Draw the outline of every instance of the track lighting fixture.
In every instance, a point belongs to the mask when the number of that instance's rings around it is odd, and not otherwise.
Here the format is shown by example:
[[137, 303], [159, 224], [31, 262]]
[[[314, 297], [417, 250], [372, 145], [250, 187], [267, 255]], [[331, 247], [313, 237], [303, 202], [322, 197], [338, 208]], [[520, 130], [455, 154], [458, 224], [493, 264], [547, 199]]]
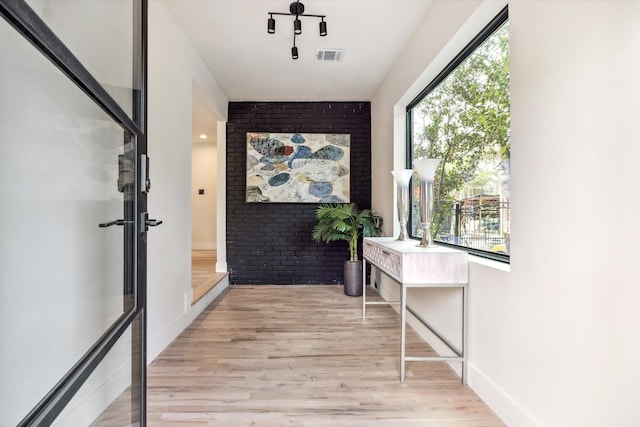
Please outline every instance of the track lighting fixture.
[[270, 17], [268, 20], [268, 33], [271, 34], [275, 33], [275, 20], [271, 14]]
[[275, 33], [275, 20], [272, 15], [294, 16], [295, 18], [293, 23], [294, 35], [293, 46], [291, 50], [292, 54], [292, 59], [298, 59], [298, 49], [295, 45], [295, 37], [302, 34], [302, 23], [300, 19], [302, 17], [311, 17], [320, 18], [321, 20], [319, 24], [319, 35], [323, 37], [327, 35], [327, 24], [325, 21], [326, 16], [322, 15], [304, 14], [304, 4], [299, 1], [296, 1], [290, 4], [289, 13], [271, 12], [267, 12], [269, 16], [268, 20], [267, 31], [270, 35]]
[[296, 19], [294, 21], [294, 32], [296, 35], [300, 35], [302, 32], [302, 27], [301, 22], [296, 16]]
[[324, 18], [323, 17], [321, 21], [319, 24], [319, 32], [320, 36], [326, 36], [327, 34], [327, 24], [324, 20]]

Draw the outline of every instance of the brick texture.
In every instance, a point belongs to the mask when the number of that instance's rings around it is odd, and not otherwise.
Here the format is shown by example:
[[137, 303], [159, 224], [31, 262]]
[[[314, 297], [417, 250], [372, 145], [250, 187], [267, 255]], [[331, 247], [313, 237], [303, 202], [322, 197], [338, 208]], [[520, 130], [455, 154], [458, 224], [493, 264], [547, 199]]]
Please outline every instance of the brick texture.
[[348, 247], [346, 242], [336, 242], [328, 245], [311, 240], [311, 231], [315, 223], [315, 210], [318, 204], [272, 203], [246, 203], [246, 132], [294, 133], [346, 133], [351, 135], [350, 160], [350, 199], [361, 208], [371, 208], [371, 133], [370, 102], [230, 102], [227, 128], [227, 259], [231, 282], [237, 284], [328, 284], [343, 283], [343, 263], [348, 257]]

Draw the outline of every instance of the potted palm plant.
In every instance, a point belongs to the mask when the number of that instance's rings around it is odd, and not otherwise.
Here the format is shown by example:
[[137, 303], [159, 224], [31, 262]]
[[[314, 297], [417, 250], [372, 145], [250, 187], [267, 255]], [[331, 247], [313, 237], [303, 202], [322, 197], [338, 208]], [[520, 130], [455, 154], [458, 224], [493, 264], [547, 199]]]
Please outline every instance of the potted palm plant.
[[362, 296], [362, 261], [358, 259], [358, 242], [361, 236], [370, 237], [379, 235], [382, 227], [382, 218], [374, 213], [369, 209], [360, 210], [355, 203], [340, 203], [336, 204], [320, 204], [316, 210], [317, 223], [312, 230], [313, 241], [326, 243], [343, 240], [348, 242], [349, 258], [344, 264], [344, 292], [350, 296]]

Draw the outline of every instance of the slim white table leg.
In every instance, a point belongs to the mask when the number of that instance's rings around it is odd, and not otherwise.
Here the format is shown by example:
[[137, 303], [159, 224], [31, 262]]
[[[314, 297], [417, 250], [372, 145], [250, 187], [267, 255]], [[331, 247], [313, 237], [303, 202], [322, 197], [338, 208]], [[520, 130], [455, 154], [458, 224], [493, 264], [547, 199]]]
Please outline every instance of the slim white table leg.
[[406, 319], [406, 287], [403, 285], [401, 285], [401, 345], [400, 368], [400, 382], [404, 384], [405, 376], [405, 349]]
[[463, 297], [463, 320], [462, 324], [463, 330], [463, 341], [462, 356], [463, 360], [462, 365], [462, 383], [466, 385], [468, 380], [468, 290], [467, 285], [462, 287]]
[[362, 276], [363, 277], [362, 282], [363, 287], [362, 304], [362, 316], [364, 320], [366, 317], [366, 263], [367, 263], [366, 259], [363, 259], [363, 264], [362, 262], [363, 267]]

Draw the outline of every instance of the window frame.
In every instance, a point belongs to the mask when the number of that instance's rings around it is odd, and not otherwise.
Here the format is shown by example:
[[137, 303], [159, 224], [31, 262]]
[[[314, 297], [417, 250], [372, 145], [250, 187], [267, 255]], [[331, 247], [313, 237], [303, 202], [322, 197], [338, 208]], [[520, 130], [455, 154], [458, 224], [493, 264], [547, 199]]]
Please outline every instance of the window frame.
[[[433, 79], [414, 99], [407, 104], [405, 116], [406, 138], [406, 164], [408, 169], [412, 169], [414, 147], [413, 144], [413, 121], [412, 110], [456, 69], [504, 24], [508, 21], [508, 6], [505, 6]], [[435, 241], [437, 244], [463, 250], [473, 255], [509, 264], [510, 262], [510, 254], [500, 254], [473, 248], [451, 244], [446, 242]], [[407, 226], [409, 238], [418, 239], [420, 238], [413, 233], [413, 227]], [[410, 209], [408, 224], [413, 224], [413, 209]], [[415, 201], [411, 190], [410, 195], [411, 207]]]

